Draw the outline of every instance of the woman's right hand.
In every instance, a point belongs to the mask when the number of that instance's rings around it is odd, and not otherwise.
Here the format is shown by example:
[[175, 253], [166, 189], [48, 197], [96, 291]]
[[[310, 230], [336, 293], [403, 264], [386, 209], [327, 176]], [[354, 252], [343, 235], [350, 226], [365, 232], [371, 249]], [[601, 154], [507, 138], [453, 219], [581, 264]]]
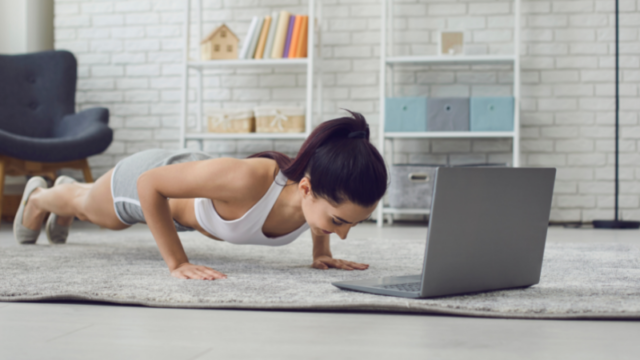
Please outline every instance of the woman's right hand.
[[195, 265], [187, 262], [179, 265], [179, 266], [171, 271], [171, 275], [177, 278], [184, 279], [194, 279], [209, 280], [224, 279], [228, 277], [224, 274], [211, 268], [205, 266]]

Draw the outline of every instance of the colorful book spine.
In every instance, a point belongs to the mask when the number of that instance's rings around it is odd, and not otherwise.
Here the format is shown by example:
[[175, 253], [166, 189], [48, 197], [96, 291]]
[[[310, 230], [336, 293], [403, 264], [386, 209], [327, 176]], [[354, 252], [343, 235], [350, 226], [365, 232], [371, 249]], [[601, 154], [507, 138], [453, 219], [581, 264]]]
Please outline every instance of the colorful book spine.
[[271, 20], [271, 16], [266, 16], [264, 20], [257, 47], [254, 57], [254, 59], [262, 59], [270, 26]]
[[295, 19], [294, 27], [291, 40], [291, 43], [288, 55], [289, 58], [295, 58], [297, 53], [298, 41], [300, 37], [300, 32], [303, 19], [303, 15], [297, 15]]
[[307, 40], [308, 30], [308, 16], [303, 16], [301, 27], [300, 34], [296, 48], [297, 49], [295, 57], [298, 58], [302, 58], [306, 57]]
[[250, 24], [248, 32], [243, 43], [242, 49], [241, 50], [239, 56], [240, 59], [244, 59], [247, 58], [247, 55], [250, 43], [258, 21], [258, 17], [254, 16]]
[[277, 59], [278, 58], [282, 58], [284, 46], [286, 38], [287, 31], [290, 15], [290, 13], [286, 11], [281, 11], [280, 13], [277, 30], [274, 41], [273, 49], [271, 54], [271, 58]]
[[[305, 43], [304, 45], [302, 57], [305, 58], [309, 57], [308, 56], [307, 51], [309, 46], [308, 42], [311, 41], [313, 47], [313, 39], [309, 39], [309, 34], [308, 32], [309, 26], [312, 26], [317, 27], [317, 19], [309, 19], [307, 15], [307, 33], [305, 39]], [[313, 21], [314, 22], [310, 25], [309, 25], [309, 21]]]
[[272, 18], [266, 44], [265, 46], [263, 58], [267, 59], [271, 58], [271, 53], [272, 53], [275, 36], [279, 19], [279, 13], [275, 10], [272, 15]]
[[249, 45], [249, 49], [246, 58], [249, 59], [253, 59], [254, 57], [257, 46], [258, 41], [264, 20], [264, 18], [259, 18], [252, 36], [251, 41]]
[[282, 56], [284, 58], [288, 58], [289, 49], [291, 44], [291, 39], [295, 22], [295, 16], [291, 16], [289, 20], [288, 29], [284, 48]]

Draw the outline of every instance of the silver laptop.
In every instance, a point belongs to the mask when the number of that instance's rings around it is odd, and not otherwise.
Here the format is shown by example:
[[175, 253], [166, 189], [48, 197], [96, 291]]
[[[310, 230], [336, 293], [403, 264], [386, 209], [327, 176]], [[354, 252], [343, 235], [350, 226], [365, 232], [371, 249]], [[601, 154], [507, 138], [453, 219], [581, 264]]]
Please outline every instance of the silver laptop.
[[377, 294], [413, 298], [436, 297], [530, 286], [539, 283], [556, 170], [552, 168], [438, 168], [436, 173], [422, 274], [337, 282], [331, 283], [339, 288]]

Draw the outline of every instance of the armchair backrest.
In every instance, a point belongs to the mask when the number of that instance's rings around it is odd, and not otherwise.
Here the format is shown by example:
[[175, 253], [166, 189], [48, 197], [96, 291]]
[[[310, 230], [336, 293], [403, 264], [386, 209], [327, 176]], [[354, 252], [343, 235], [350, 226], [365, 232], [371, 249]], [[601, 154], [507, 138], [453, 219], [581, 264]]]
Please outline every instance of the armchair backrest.
[[55, 123], [61, 120], [64, 115], [75, 113], [75, 99], [77, 72], [77, 63], [73, 54], [67, 51], [46, 51], [42, 52], [19, 55], [0, 55], [0, 129], [17, 135], [42, 138], [51, 136]]

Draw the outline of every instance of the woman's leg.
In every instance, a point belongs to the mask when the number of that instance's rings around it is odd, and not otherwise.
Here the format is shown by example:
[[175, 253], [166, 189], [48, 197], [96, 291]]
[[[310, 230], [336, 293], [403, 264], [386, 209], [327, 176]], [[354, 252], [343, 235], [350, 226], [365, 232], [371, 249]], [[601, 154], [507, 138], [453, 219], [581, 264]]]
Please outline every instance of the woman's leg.
[[130, 226], [121, 222], [115, 213], [111, 191], [111, 176], [114, 170], [111, 169], [92, 184], [75, 183], [69, 184], [62, 184], [49, 189], [37, 189], [30, 196], [26, 205], [23, 220], [23, 226], [34, 230], [40, 227], [47, 213], [52, 212], [58, 215], [57, 223], [63, 225], [71, 224], [74, 216], [83, 221], [89, 221], [102, 227], [114, 230], [126, 229]]

